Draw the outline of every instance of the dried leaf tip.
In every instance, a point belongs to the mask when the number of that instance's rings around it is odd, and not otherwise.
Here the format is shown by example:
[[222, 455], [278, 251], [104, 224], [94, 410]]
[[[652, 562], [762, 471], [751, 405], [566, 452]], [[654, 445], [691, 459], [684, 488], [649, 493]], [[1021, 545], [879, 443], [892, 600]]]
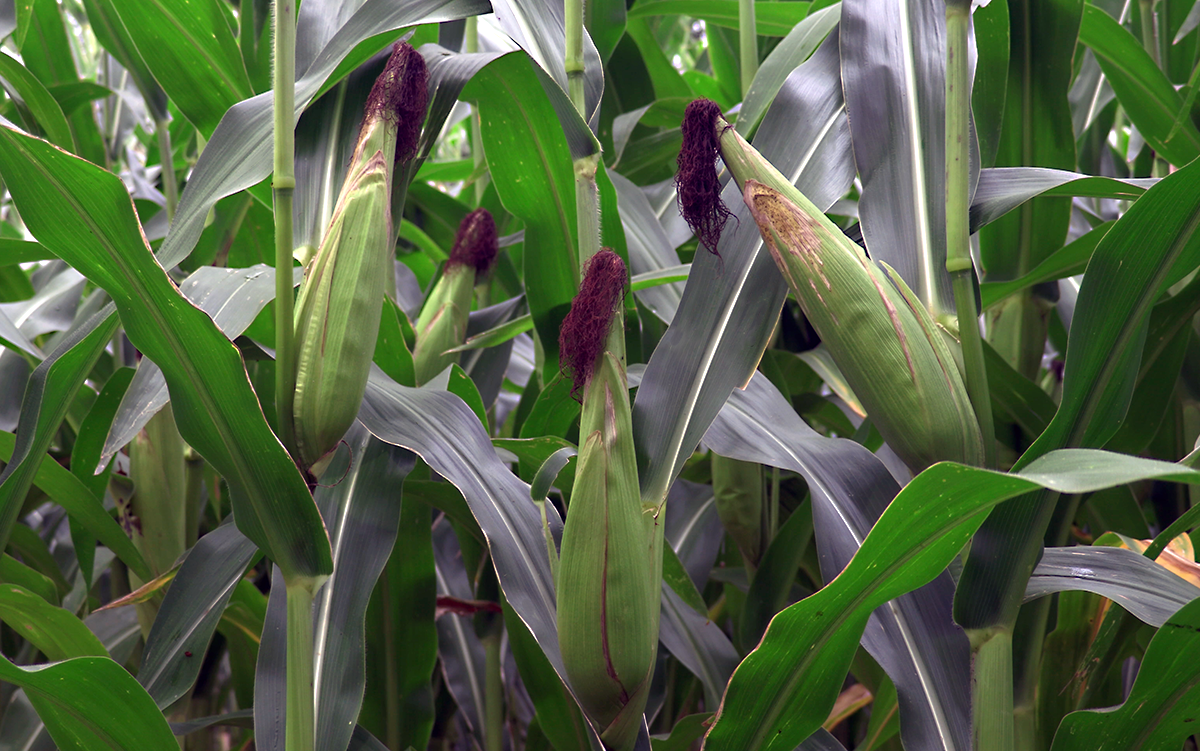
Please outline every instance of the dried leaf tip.
[[587, 266], [582, 284], [560, 329], [560, 365], [574, 380], [573, 394], [578, 395], [590, 380], [598, 359], [603, 353], [615, 312], [623, 297], [626, 278], [625, 264], [612, 249], [604, 248], [593, 257]]
[[447, 267], [460, 265], [474, 268], [477, 275], [488, 273], [498, 253], [498, 239], [494, 219], [487, 209], [479, 208], [466, 215], [458, 228], [453, 249], [447, 263]]
[[722, 116], [720, 106], [708, 99], [696, 99], [686, 107], [681, 129], [683, 140], [677, 161], [678, 169], [676, 180], [678, 201], [681, 213], [699, 240], [709, 251], [718, 256], [717, 243], [724, 227], [732, 213], [720, 199], [721, 187], [715, 165], [719, 150], [717, 123]]
[[404, 42], [397, 42], [383, 72], [377, 79], [369, 95], [365, 110], [364, 125], [382, 119], [395, 128], [397, 136], [395, 158], [397, 162], [409, 160], [414, 156], [426, 115], [428, 100], [428, 73], [424, 59], [412, 46]]

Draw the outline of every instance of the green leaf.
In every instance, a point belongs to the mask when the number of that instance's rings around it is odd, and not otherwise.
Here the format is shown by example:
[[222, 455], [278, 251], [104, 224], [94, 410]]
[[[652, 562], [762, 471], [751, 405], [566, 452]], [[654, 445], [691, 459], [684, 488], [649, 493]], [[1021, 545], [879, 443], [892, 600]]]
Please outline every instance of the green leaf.
[[1182, 98], [1137, 39], [1101, 8], [1088, 4], [1084, 8], [1078, 40], [1094, 52], [1119, 101], [1147, 142], [1162, 156], [1176, 166], [1188, 165], [1200, 152], [1200, 130], [1186, 117], [1173, 132], [1177, 117], [1183, 106]]
[[26, 121], [26, 127], [39, 134], [44, 134], [48, 140], [66, 150], [75, 151], [75, 145], [70, 126], [58, 103], [41, 82], [21, 64], [6, 54], [0, 53], [0, 82]]
[[121, 0], [113, 5], [142, 60], [176, 106], [206, 138], [211, 136], [218, 123], [232, 105], [254, 94], [237, 44], [218, 0], [193, 0], [185, 4], [155, 0]]
[[[737, 131], [748, 138], [775, 99], [784, 82], [817, 48], [836, 26], [840, 19], [841, 3], [813, 12], [789, 29], [786, 36], [762, 62], [747, 92], [736, 122]], [[757, 14], [760, 4], [756, 3], [756, 19], [761, 28], [762, 22]], [[770, 3], [772, 7], [786, 3]], [[660, 5], [660, 1], [650, 5]]]
[[[702, 19], [715, 26], [737, 29], [739, 25], [738, 0], [644, 0], [637, 3], [627, 16], [637, 18], [667, 15], [683, 15]], [[787, 2], [755, 2], [755, 19], [756, 33], [763, 36], [784, 37], [808, 15], [811, 3], [800, 0], [791, 0]]]
[[1167, 621], [1150, 642], [1128, 698], [1120, 707], [1105, 710], [1073, 712], [1064, 719], [1055, 735], [1051, 751], [1070, 751], [1074, 749], [1093, 751], [1112, 751], [1137, 748], [1147, 751], [1173, 751], [1195, 732], [1195, 719], [1200, 709], [1200, 673], [1195, 670], [1196, 661], [1200, 656], [1200, 598], [1183, 607]]
[[716, 751], [739, 749], [790, 750], [822, 724], [833, 706], [872, 609], [929, 582], [951, 562], [997, 503], [1041, 487], [1074, 494], [1153, 477], [1200, 484], [1200, 474], [1168, 463], [1091, 450], [1057, 451], [1028, 466], [1022, 474], [1006, 474], [949, 463], [936, 464], [912, 480], [892, 501], [847, 567], [825, 588], [774, 617], [760, 646], [742, 662], [729, 684], [718, 718], [707, 738], [706, 746]]
[[5, 128], [0, 133], [0, 169], [31, 231], [114, 298], [131, 341], [162, 368], [170, 387], [181, 434], [227, 479], [237, 510], [239, 526], [287, 572], [289, 576], [322, 576], [331, 570], [329, 542], [302, 477], [266, 423], [237, 350], [206, 314], [188, 303], [157, 262], [144, 240], [130, 198], [118, 177], [35, 139]]
[[160, 708], [168, 707], [192, 689], [204, 661], [195, 657], [204, 654], [223, 611], [245, 571], [259, 555], [256, 546], [241, 533], [234, 524], [225, 524], [200, 538], [180, 567], [164, 599], [147, 639], [138, 679]]
[[[110, 548], [137, 574], [147, 580], [152, 578], [148, 567], [122, 528], [104, 508], [97, 496], [93, 495], [85, 484], [50, 457], [43, 455], [40, 462], [20, 462], [33, 469], [32, 483], [41, 489], [98, 539]], [[11, 434], [0, 431], [0, 458], [10, 461], [20, 448], [20, 441]], [[9, 465], [17, 467], [17, 461]]]
[[578, 279], [574, 185], [571, 154], [557, 117], [526, 55], [515, 52], [498, 59], [476, 74], [461, 96], [479, 107], [482, 135], [492, 180], [507, 211], [525, 220], [525, 293], [545, 356], [545, 377], [547, 381], [558, 368], [558, 330], [574, 296]]
[[[1200, 264], [1200, 163], [1194, 163], [1163, 178], [1141, 198], [1113, 226], [1094, 250], [1077, 299], [1067, 351], [1061, 403], [1049, 426], [1015, 464], [1017, 470], [1052, 450], [1067, 447], [1096, 447], [1109, 441], [1125, 417], [1135, 386], [1151, 310], [1165, 290]], [[1007, 623], [1014, 618], [1027, 578], [1042, 547], [1054, 507], [1040, 493], [1005, 507], [983, 526], [964, 565], [955, 606], [955, 620], [965, 627], [980, 628]]]
[[39, 596], [20, 586], [3, 583], [0, 587], [0, 619], [14, 630], [18, 635], [31, 643], [51, 661], [56, 662], [70, 658], [88, 656], [107, 657], [108, 653], [94, 634], [70, 611], [50, 604]]
[[[350, 452], [340, 452], [322, 478], [327, 483], [337, 482], [335, 486], [319, 488], [316, 502], [329, 523], [335, 555], [335, 573], [322, 587], [315, 601], [314, 658], [317, 748], [341, 748], [349, 742], [354, 722], [362, 705], [366, 676], [363, 658], [366, 609], [374, 586], [392, 553], [400, 523], [403, 481], [414, 465], [414, 454], [378, 440], [357, 424], [347, 436]], [[429, 515], [423, 515], [428, 530]], [[410, 616], [406, 613], [400, 619], [402, 623]], [[407, 563], [407, 550], [401, 555]], [[411, 645], [402, 642], [406, 651]]]
[[1129, 549], [1098, 546], [1075, 546], [1066, 548], [1047, 548], [1026, 589], [1025, 602], [1053, 593], [1065, 591], [1086, 591], [1108, 598], [1145, 623], [1157, 627], [1161, 626], [1180, 608], [1200, 596], [1200, 588], [1150, 559]]
[[985, 310], [997, 304], [1012, 294], [1044, 282], [1061, 279], [1083, 273], [1096, 247], [1113, 225], [1113, 222], [1105, 222], [1068, 244], [1053, 252], [1026, 274], [1014, 280], [1001, 282], [985, 282], [980, 285], [981, 309]]
[[5, 658], [0, 658], [0, 678], [24, 689], [59, 748], [72, 751], [131, 751], [135, 749], [170, 749], [178, 747], [167, 722], [152, 700], [125, 669], [107, 657], [79, 657], [61, 662], [26, 668], [18, 667]]
[[129, 73], [142, 96], [152, 117], [159, 121], [167, 117], [166, 95], [153, 76], [138, 52], [135, 44], [116, 10], [113, 0], [84, 0], [84, 6], [90, 26], [98, 41]]
[[[1004, 110], [995, 163], [999, 167], [1033, 166], [1069, 170], [1075, 168], [1075, 143], [1068, 96], [1082, 0], [1008, 0], [1011, 47]], [[989, 277], [1006, 280], [1025, 274], [1063, 244], [1070, 216], [1070, 201], [1060, 200], [1036, 200], [1023, 204], [1020, 211], [995, 222], [980, 233], [980, 252]], [[1044, 343], [1034, 342], [1029, 345], [1040, 353]]]

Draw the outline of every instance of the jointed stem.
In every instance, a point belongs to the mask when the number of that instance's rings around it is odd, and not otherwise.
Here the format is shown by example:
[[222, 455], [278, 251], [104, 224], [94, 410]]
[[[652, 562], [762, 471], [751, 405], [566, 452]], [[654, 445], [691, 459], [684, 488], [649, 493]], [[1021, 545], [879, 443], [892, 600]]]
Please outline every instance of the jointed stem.
[[990, 395], [985, 371], [972, 274], [972, 262], [970, 254], [968, 201], [969, 193], [968, 158], [969, 141], [970, 83], [967, 53], [971, 3], [958, 0], [949, 0], [946, 7], [947, 42], [946, 92], [946, 192], [947, 268], [952, 277], [960, 339], [966, 373], [966, 386], [983, 438], [985, 466], [994, 467], [996, 453]]
[[286, 700], [286, 722], [285, 745], [286, 751], [312, 751], [315, 747], [314, 670], [313, 655], [313, 606], [315, 587], [311, 579], [287, 586], [286, 627], [286, 679], [287, 683]]
[[739, 35], [741, 79], [741, 92], [744, 99], [758, 70], [758, 53], [755, 8], [754, 0], [739, 0]]
[[290, 449], [294, 446], [292, 418], [295, 392], [293, 365], [295, 361], [292, 269], [293, 265], [293, 224], [292, 209], [295, 184], [294, 159], [294, 90], [295, 68], [295, 0], [275, 0], [274, 66], [274, 177], [272, 182], [274, 202], [276, 287], [275, 310], [276, 336], [276, 405], [278, 428], [283, 444]]

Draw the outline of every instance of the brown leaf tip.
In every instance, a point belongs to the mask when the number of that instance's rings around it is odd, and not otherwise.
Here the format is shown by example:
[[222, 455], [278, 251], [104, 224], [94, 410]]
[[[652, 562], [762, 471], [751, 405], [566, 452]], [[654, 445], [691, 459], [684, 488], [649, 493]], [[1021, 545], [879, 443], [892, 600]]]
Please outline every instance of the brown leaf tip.
[[717, 244], [723, 229], [732, 213], [720, 199], [721, 188], [715, 164], [719, 151], [719, 142], [716, 130], [717, 121], [722, 115], [719, 105], [708, 99], [696, 99], [687, 106], [681, 126], [683, 141], [677, 160], [678, 168], [676, 179], [678, 201], [681, 213], [701, 243], [711, 252], [719, 256]]
[[382, 117], [397, 130], [396, 161], [405, 161], [414, 157], [426, 115], [428, 100], [428, 71], [423, 57], [410, 45], [404, 42], [397, 42], [383, 72], [376, 80], [367, 100], [364, 123]]
[[458, 265], [473, 267], [477, 274], [485, 274], [491, 267], [498, 252], [498, 238], [494, 220], [488, 209], [480, 208], [466, 215], [460, 224], [456, 234], [454, 246], [447, 263], [447, 268]]
[[598, 358], [602, 356], [615, 313], [624, 295], [626, 276], [625, 264], [617, 254], [610, 249], [604, 248], [593, 257], [587, 266], [582, 284], [561, 327], [559, 341], [561, 368], [574, 379], [573, 395], [577, 395], [584, 388], [594, 372]]

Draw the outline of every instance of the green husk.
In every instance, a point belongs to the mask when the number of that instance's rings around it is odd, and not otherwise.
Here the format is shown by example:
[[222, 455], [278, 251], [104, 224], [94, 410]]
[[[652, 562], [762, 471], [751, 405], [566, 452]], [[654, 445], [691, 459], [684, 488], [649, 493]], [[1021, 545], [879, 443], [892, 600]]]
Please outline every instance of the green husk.
[[575, 482], [563, 537], [559, 569], [558, 628], [564, 663], [576, 697], [609, 749], [631, 749], [641, 723], [657, 651], [664, 520], [658, 506], [644, 507], [640, 499], [624, 366], [611, 352], [605, 352], [586, 388], [581, 423], [581, 445]]
[[476, 274], [475, 269], [469, 266], [456, 264], [447, 266], [442, 276], [434, 286], [422, 309], [415, 328], [417, 342], [413, 352], [415, 378], [418, 385], [425, 383], [449, 366], [459, 360], [459, 354], [446, 351], [462, 344], [465, 339], [469, 313], [471, 308]]
[[897, 274], [875, 263], [807, 201], [803, 207], [783, 192], [752, 179], [744, 180], [744, 197], [771, 253], [805, 313], [886, 441], [915, 473], [938, 461], [950, 460], [978, 466], [983, 460], [982, 438], [957, 365], [941, 330]]

